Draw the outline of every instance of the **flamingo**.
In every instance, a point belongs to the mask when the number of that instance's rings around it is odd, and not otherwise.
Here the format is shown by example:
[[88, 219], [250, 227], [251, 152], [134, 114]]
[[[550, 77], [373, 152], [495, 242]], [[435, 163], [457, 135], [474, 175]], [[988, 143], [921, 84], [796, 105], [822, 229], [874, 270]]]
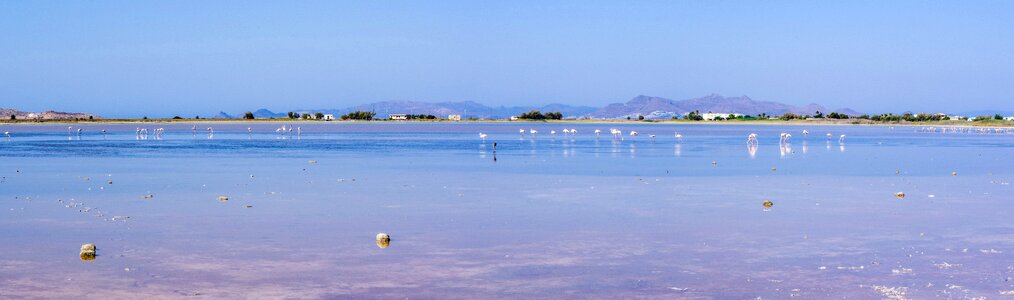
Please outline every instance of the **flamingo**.
[[827, 133], [826, 136], [826, 137], [829, 142], [832, 138], [832, 134], [831, 133]]
[[73, 126], [69, 126], [67, 127], [68, 135], [71, 135], [72, 127]]
[[214, 132], [212, 127], [208, 127], [206, 130], [210, 133], [208, 134], [213, 134]]
[[562, 130], [563, 133], [566, 137], [570, 132], [570, 130], [565, 128], [565, 129]]
[[634, 131], [630, 131], [629, 135], [633, 137], [634, 137], [638, 136], [638, 132]]
[[483, 142], [485, 142], [487, 137], [487, 134], [481, 133], [480, 131], [479, 136], [481, 140], [482, 138]]
[[649, 136], [652, 140], [653, 143], [655, 141], [656, 135], [654, 134], [650, 134]]
[[842, 134], [839, 138], [839, 142], [840, 144], [844, 144], [845, 143], [846, 135]]
[[9, 131], [5, 131], [4, 134], [7, 138], [8, 139], [10, 139], [11, 136]]
[[556, 133], [556, 132], [555, 130], [551, 130], [551, 135], [555, 137]]
[[782, 144], [788, 144], [792, 136], [790, 135], [792, 134], [785, 133], [781, 133], [780, 136], [780, 143]]
[[577, 131], [577, 130], [572, 128], [570, 131], [572, 136], [576, 135]]
[[594, 132], [596, 136], [596, 138], [598, 138], [601, 132], [601, 130], [597, 129], [595, 129]]
[[297, 127], [297, 136], [301, 136], [301, 127]]
[[678, 133], [680, 132], [675, 132], [675, 134], [674, 136], [677, 142], [682, 142], [683, 138], [682, 134]]
[[82, 132], [82, 130], [83, 129], [79, 128], [77, 130], [77, 135], [80, 136]]
[[537, 135], [538, 131], [534, 129], [530, 129], [529, 131], [534, 138]]
[[802, 132], [803, 137], [804, 135], [804, 139], [808, 136], [809, 132], [805, 129]]
[[248, 134], [251, 133], [252, 133], [252, 128], [250, 127], [247, 128]]
[[747, 143], [748, 141], [748, 145], [757, 145], [758, 143], [757, 137], [758, 137], [756, 133], [750, 133], [748, 136]]
[[524, 129], [519, 129], [519, 132], [522, 137], [523, 137], [526, 132], [526, 130]]

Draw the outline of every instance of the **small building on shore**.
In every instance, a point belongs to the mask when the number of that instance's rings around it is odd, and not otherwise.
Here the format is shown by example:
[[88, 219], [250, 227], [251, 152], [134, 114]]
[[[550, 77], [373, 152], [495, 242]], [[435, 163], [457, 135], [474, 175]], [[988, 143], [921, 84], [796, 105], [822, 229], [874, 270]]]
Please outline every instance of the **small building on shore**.
[[452, 115], [448, 115], [448, 120], [455, 121], [460, 121], [461, 119], [461, 115], [459, 114], [450, 114]]
[[389, 114], [389, 119], [392, 120], [408, 120], [408, 115], [406, 114]]
[[333, 121], [335, 118], [333, 114], [324, 114], [323, 119], [325, 121]]
[[512, 121], [516, 121], [520, 119], [519, 116], [511, 116], [510, 119]]
[[[734, 117], [740, 117], [744, 116], [743, 114], [731, 113], [714, 113], [708, 112], [710, 113], [706, 113], [700, 114], [704, 121], [705, 120], [714, 120], [717, 118], [727, 119], [730, 115]], [[684, 118], [689, 114], [690, 113], [685, 113], [687, 114], [684, 114]]]

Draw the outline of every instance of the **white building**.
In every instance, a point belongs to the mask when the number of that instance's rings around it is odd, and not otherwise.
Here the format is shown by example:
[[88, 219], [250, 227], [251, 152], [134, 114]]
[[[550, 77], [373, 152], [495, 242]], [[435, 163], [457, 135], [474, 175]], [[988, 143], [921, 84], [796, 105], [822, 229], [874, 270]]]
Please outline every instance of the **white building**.
[[389, 114], [389, 119], [394, 120], [406, 120], [408, 119], [408, 115], [406, 114]]
[[510, 119], [512, 121], [516, 121], [520, 119], [518, 116], [511, 116]]
[[460, 121], [461, 119], [461, 115], [459, 114], [450, 114], [452, 115], [448, 115], [448, 119], [452, 121]]
[[[703, 113], [701, 115], [704, 121], [705, 120], [714, 120], [719, 117], [726, 119], [731, 115], [735, 117], [740, 117], [744, 116], [743, 114], [729, 113]], [[684, 119], [688, 114], [690, 113], [686, 113], [685, 115], [684, 113]]]
[[324, 121], [331, 121], [335, 119], [333, 114], [325, 114], [323, 118]]
[[1009, 121], [1014, 121], [1014, 116], [1007, 116], [1009, 117], [1005, 117], [1004, 120]]

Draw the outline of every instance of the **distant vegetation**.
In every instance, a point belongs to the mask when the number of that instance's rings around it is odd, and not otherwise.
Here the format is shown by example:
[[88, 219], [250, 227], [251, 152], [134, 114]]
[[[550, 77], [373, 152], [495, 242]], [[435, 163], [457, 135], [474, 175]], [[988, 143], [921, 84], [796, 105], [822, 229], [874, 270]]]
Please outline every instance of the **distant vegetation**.
[[407, 119], [412, 120], [434, 120], [438, 118], [434, 115], [428, 114], [420, 114], [416, 115], [411, 114], [407, 115]]
[[374, 112], [360, 111], [354, 111], [341, 116], [342, 121], [343, 120], [371, 120], [374, 118], [375, 114]]
[[244, 113], [243, 119], [251, 120], [255, 118], [253, 113], [248, 111]]
[[560, 120], [564, 117], [561, 112], [547, 112], [544, 114], [538, 110], [532, 110], [517, 116], [521, 119], [532, 120]]

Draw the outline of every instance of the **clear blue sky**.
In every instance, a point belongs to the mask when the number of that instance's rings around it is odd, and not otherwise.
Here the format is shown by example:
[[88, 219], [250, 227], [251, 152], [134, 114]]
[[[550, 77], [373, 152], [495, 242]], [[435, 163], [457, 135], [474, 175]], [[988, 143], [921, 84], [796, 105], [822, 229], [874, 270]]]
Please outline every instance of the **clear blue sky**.
[[471, 100], [491, 105], [521, 105], [555, 103], [595, 105], [624, 101], [641, 94], [683, 99], [713, 93], [798, 104], [814, 102], [831, 107], [849, 107], [864, 112], [1014, 110], [1014, 1], [559, 1], [376, 1], [340, 2], [174, 1], [0, 1], [0, 106], [33, 111], [50, 109], [126, 117], [207, 114], [221, 110], [231, 113], [255, 109], [336, 108], [382, 100], [455, 101]]

